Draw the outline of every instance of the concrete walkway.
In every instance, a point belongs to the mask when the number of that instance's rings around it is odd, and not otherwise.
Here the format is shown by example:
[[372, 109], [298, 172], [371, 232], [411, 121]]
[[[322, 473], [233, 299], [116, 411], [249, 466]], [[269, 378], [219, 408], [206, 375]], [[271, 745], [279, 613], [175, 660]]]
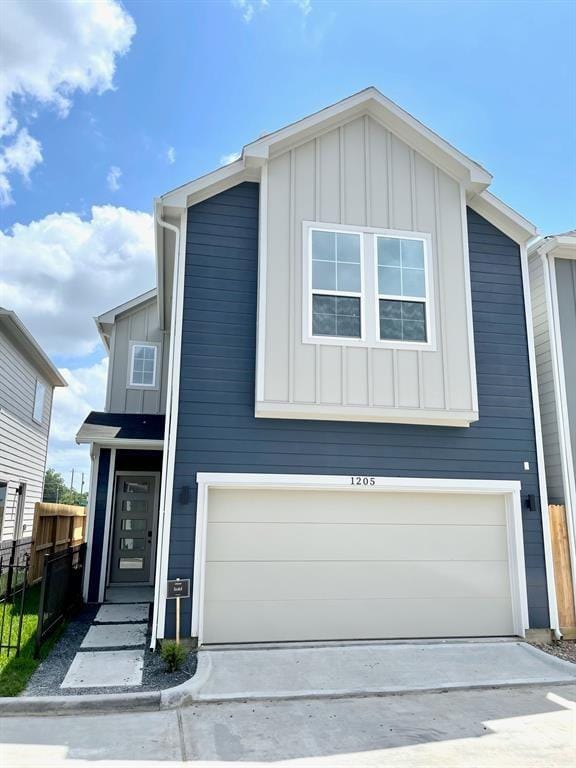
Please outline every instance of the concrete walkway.
[[60, 687], [66, 689], [121, 687], [132, 687], [142, 685], [142, 679], [149, 610], [149, 603], [127, 603], [122, 600], [115, 603], [105, 604], [100, 607], [92, 625], [81, 643], [80, 650], [75, 656]]
[[12, 717], [0, 719], [0, 764], [8, 768], [82, 768], [90, 767], [139, 768], [276, 768], [280, 765], [295, 768], [564, 768], [573, 764], [575, 744], [575, 712], [576, 686], [560, 686], [419, 694], [402, 696], [296, 701], [234, 702], [219, 704], [199, 704], [177, 710], [50, 717]]
[[386, 643], [294, 648], [203, 650], [199, 652], [197, 678], [205, 680], [194, 694], [195, 701], [219, 701], [320, 696], [342, 696], [465, 688], [546, 683], [576, 682], [576, 665], [558, 659], [522, 642], [460, 642], [443, 642], [390, 644]]

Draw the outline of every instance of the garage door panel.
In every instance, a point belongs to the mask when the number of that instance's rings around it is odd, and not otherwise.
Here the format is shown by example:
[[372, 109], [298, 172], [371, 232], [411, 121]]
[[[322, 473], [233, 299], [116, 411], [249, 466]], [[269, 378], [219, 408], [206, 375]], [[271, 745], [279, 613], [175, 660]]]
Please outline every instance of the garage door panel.
[[478, 560], [501, 560], [507, 558], [506, 526], [464, 525], [401, 525], [384, 522], [379, 524], [337, 523], [236, 523], [211, 522], [208, 527], [207, 561], [330, 560], [384, 560], [391, 559]]
[[468, 597], [507, 597], [509, 593], [508, 564], [504, 561], [487, 563], [483, 562], [325, 562], [211, 563], [206, 565], [206, 602], [218, 600], [238, 601], [257, 600], [282, 600], [388, 598], [426, 598], [435, 599]]
[[509, 570], [505, 496], [408, 492], [320, 490], [316, 491], [216, 489], [209, 491], [203, 609], [203, 642], [242, 642], [409, 637], [504, 635], [513, 634], [513, 613]]
[[[510, 635], [514, 634], [508, 600], [445, 600], [441, 602], [426, 600], [405, 601], [394, 599], [349, 601], [337, 600], [284, 602], [280, 601], [224, 602], [214, 603], [207, 607], [204, 642], [208, 643], [221, 642], [226, 638], [226, 642], [295, 641], [299, 640], [360, 639], [427, 637]], [[306, 637], [301, 631], [306, 627]]]
[[504, 525], [506, 520], [504, 497], [487, 495], [428, 493], [389, 493], [351, 490], [347, 491], [299, 491], [214, 489], [209, 492], [210, 521], [215, 522], [235, 522], [350, 523], [381, 523], [384, 514], [388, 523], [413, 524]]

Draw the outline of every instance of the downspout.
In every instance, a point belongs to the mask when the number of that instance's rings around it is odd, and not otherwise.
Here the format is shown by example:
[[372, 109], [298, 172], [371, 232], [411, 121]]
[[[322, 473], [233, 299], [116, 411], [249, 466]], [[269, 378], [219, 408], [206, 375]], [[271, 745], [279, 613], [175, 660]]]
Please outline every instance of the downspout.
[[539, 394], [536, 361], [531, 298], [530, 289], [527, 246], [525, 243], [520, 246], [526, 320], [533, 413], [536, 443], [542, 529], [549, 610], [550, 624], [556, 640], [561, 640], [563, 636], [560, 631], [559, 624], [551, 540], [548, 506], [548, 495], [545, 468], [545, 463]]
[[178, 272], [178, 263], [180, 247], [180, 228], [162, 219], [160, 215], [160, 207], [157, 200], [155, 200], [155, 221], [163, 229], [173, 232], [175, 239], [171, 320], [170, 347], [168, 365], [168, 370], [164, 440], [164, 451], [162, 467], [161, 488], [158, 531], [155, 584], [155, 593], [151, 641], [151, 647], [155, 648], [158, 630], [158, 621], [160, 609], [161, 586], [161, 578], [163, 571], [162, 555], [164, 550], [164, 542], [166, 523], [166, 502], [167, 480], [169, 462], [168, 457], [171, 447], [170, 443], [173, 378], [173, 367], [175, 338], [176, 284]]

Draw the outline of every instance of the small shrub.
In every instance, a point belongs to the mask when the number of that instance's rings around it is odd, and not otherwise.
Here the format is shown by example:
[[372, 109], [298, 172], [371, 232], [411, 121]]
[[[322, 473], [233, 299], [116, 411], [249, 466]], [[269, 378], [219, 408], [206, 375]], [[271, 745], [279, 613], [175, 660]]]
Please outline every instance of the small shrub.
[[183, 645], [179, 645], [173, 640], [162, 641], [160, 654], [167, 667], [167, 672], [172, 673], [180, 669], [187, 656], [187, 650]]

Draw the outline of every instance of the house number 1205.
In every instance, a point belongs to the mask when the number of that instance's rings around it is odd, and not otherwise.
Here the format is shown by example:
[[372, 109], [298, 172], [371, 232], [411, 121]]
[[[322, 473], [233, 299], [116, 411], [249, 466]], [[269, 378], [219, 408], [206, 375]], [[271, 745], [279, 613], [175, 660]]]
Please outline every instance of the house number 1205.
[[351, 476], [351, 485], [356, 486], [375, 486], [375, 477], [359, 476]]

